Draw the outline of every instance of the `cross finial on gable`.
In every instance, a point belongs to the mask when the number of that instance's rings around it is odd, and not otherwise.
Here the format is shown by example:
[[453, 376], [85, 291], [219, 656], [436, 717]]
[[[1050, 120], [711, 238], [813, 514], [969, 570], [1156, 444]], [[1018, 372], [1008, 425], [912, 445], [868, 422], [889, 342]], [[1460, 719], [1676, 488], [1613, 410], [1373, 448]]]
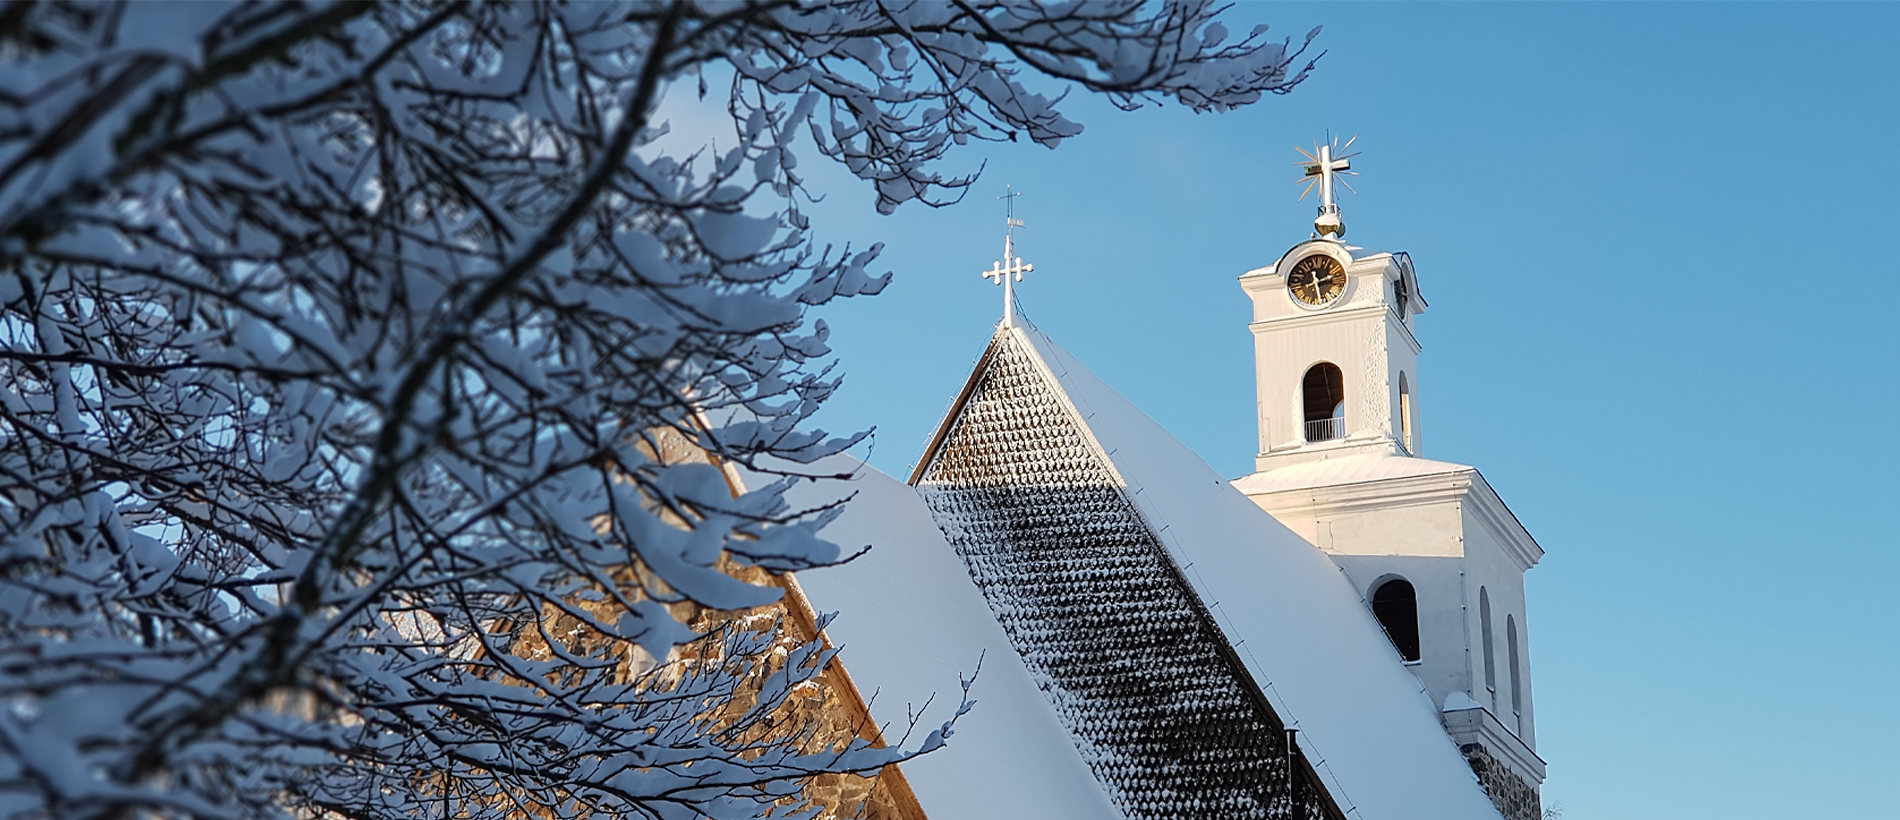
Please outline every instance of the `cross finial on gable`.
[[1351, 171], [1350, 159], [1358, 153], [1342, 153], [1357, 139], [1357, 135], [1347, 140], [1344, 146], [1339, 146], [1337, 138], [1330, 136], [1324, 143], [1316, 143], [1313, 153], [1295, 146], [1307, 160], [1293, 164], [1302, 166], [1303, 172], [1301, 180], [1307, 186], [1300, 196], [1301, 201], [1317, 186], [1320, 191], [1320, 203], [1314, 226], [1319, 235], [1337, 240], [1343, 238], [1345, 230], [1339, 207], [1335, 202], [1333, 184], [1337, 182], [1356, 194], [1349, 184], [1337, 177], [1357, 174]]
[[992, 268], [981, 272], [982, 276], [1004, 286], [1002, 327], [1013, 327], [1014, 309], [1012, 281], [1022, 281], [1024, 273], [1033, 272], [1033, 265], [1024, 263], [1022, 259], [1014, 255], [1012, 233], [1015, 228], [1026, 227], [1023, 221], [1013, 217], [1013, 200], [1022, 194], [1006, 184], [1006, 194], [996, 198], [1006, 203], [1006, 223], [1004, 253], [1001, 260], [993, 263]]

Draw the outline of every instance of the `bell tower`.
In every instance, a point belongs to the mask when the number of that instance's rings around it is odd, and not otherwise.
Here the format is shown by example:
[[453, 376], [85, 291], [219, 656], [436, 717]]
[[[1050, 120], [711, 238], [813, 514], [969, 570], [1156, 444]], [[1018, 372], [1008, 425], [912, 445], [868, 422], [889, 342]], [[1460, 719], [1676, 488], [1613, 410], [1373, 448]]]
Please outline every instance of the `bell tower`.
[[1409, 257], [1403, 253], [1370, 252], [1330, 238], [1315, 238], [1294, 246], [1274, 264], [1248, 272], [1238, 280], [1252, 302], [1258, 432], [1257, 471], [1334, 457], [1372, 453], [1417, 455], [1420, 445], [1417, 393], [1417, 364], [1420, 347], [1412, 331], [1413, 318], [1425, 310]]
[[[1411, 259], [1406, 253], [1371, 251], [1344, 243], [1345, 226], [1332, 191], [1352, 157], [1330, 142], [1305, 155], [1303, 180], [1321, 193], [1313, 234], [1267, 265], [1244, 273], [1238, 281], [1252, 303], [1258, 431], [1255, 473], [1232, 482], [1250, 499], [1329, 556], [1344, 571], [1392, 642], [1394, 652], [1440, 709], [1440, 719], [1506, 820], [1541, 820], [1538, 791], [1546, 770], [1536, 748], [1524, 575], [1544, 551], [1474, 467], [1422, 458], [1419, 415], [1420, 373], [1415, 321], [1425, 308]], [[1453, 397], [1434, 412], [1456, 412]]]

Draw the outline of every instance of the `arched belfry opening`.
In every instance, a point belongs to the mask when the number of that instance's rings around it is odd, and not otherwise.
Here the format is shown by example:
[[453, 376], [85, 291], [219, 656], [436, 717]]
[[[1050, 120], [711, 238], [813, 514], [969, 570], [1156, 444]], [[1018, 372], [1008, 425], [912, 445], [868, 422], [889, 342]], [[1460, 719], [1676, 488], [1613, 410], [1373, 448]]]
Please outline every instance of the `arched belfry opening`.
[[1522, 722], [1522, 692], [1520, 674], [1520, 664], [1517, 629], [1513, 615], [1507, 614], [1507, 625], [1506, 634], [1511, 707], [1517, 729], [1521, 734]]
[[1302, 397], [1305, 441], [1318, 442], [1344, 437], [1344, 400], [1343, 375], [1339, 367], [1329, 362], [1321, 362], [1309, 368], [1302, 380]]
[[1394, 578], [1379, 585], [1373, 593], [1371, 607], [1376, 618], [1403, 659], [1408, 662], [1419, 661], [1421, 656], [1416, 593], [1413, 585], [1404, 579]]
[[1496, 704], [1496, 679], [1494, 645], [1491, 608], [1487, 589], [1481, 585], [1479, 598], [1480, 604], [1480, 620], [1482, 655], [1484, 680], [1488, 697], [1495, 712]]
[[1412, 401], [1407, 376], [1404, 372], [1400, 372], [1398, 378], [1399, 406], [1399, 423], [1401, 442], [1407, 453], [1416, 454], [1416, 448], [1413, 435], [1413, 416]]

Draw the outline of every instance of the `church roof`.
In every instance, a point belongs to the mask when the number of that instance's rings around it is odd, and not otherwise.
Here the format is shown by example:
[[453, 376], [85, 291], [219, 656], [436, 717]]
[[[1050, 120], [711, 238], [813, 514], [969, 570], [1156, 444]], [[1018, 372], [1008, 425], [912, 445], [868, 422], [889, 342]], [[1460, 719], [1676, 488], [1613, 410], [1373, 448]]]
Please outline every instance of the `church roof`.
[[1363, 454], [1308, 462], [1252, 474], [1233, 481], [1233, 485], [1247, 495], [1253, 495], [1291, 490], [1336, 486], [1440, 475], [1451, 476], [1475, 472], [1475, 468], [1465, 465], [1419, 458], [1386, 454]]
[[953, 714], [963, 698], [958, 682], [975, 674], [968, 696], [978, 704], [961, 718], [946, 746], [900, 767], [925, 814], [933, 820], [979, 820], [987, 818], [1060, 818], [1064, 820], [1123, 820], [1081, 757], [1068, 732], [1018, 656], [964, 566], [912, 488], [868, 466], [842, 456], [816, 464], [816, 471], [853, 475], [848, 482], [801, 483], [786, 495], [793, 505], [812, 508], [852, 495], [842, 514], [822, 534], [849, 552], [871, 545], [871, 550], [846, 564], [797, 575], [807, 597], [818, 611], [838, 614], [825, 630], [890, 743], [899, 743], [914, 714], [918, 733], [934, 729]]
[[[1399, 659], [1361, 599], [1330, 560], [1248, 500], [1184, 446], [1033, 327], [1005, 327], [997, 335], [912, 476], [1014, 643], [1119, 807], [1131, 818], [1194, 815], [1188, 802], [1269, 770], [1272, 760], [1248, 760], [1247, 744], [1270, 745], [1274, 722], [1300, 730], [1299, 743], [1317, 778], [1344, 816], [1366, 820], [1496, 817], [1495, 811], [1438, 721], [1435, 707]], [[1186, 715], [1169, 711], [1182, 683], [1227, 722], [1175, 728], [1201, 733], [1185, 739], [1155, 736]], [[1172, 743], [1175, 752], [1214, 748], [1233, 759], [1191, 760], [1172, 773], [1151, 771], [1155, 751]], [[1263, 710], [1225, 701], [1227, 687], [1249, 687]], [[1199, 816], [1263, 816], [1227, 805], [1202, 807]], [[1184, 590], [1185, 604], [1201, 614], [1201, 626], [1182, 613], [1171, 589]], [[1123, 632], [1156, 637], [1151, 646], [1109, 639]], [[1211, 656], [1196, 644], [1210, 634], [1219, 645]], [[1143, 560], [1144, 543], [1160, 552]]]

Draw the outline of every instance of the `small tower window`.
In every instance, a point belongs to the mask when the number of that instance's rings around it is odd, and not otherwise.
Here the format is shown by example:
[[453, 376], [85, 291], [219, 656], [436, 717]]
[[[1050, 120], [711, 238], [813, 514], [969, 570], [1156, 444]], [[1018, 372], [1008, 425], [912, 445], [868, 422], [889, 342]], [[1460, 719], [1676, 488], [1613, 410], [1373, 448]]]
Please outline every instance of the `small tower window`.
[[1520, 683], [1519, 653], [1517, 631], [1513, 615], [1507, 615], [1507, 628], [1506, 633], [1508, 670], [1512, 711], [1521, 733], [1522, 694]]
[[1408, 662], [1418, 661], [1420, 657], [1420, 643], [1416, 594], [1413, 585], [1402, 579], [1392, 579], [1380, 585], [1372, 595], [1372, 607], [1374, 615], [1403, 659]]
[[1302, 393], [1305, 441], [1318, 442], [1341, 438], [1344, 434], [1344, 402], [1343, 375], [1339, 367], [1326, 361], [1311, 366], [1302, 381]]
[[1413, 421], [1412, 402], [1407, 377], [1404, 372], [1400, 372], [1398, 381], [1399, 399], [1399, 425], [1402, 445], [1408, 453], [1416, 454], [1413, 435]]
[[1485, 685], [1492, 701], [1492, 709], [1496, 708], [1495, 698], [1496, 682], [1494, 647], [1491, 612], [1487, 588], [1480, 586], [1480, 622], [1483, 668]]

